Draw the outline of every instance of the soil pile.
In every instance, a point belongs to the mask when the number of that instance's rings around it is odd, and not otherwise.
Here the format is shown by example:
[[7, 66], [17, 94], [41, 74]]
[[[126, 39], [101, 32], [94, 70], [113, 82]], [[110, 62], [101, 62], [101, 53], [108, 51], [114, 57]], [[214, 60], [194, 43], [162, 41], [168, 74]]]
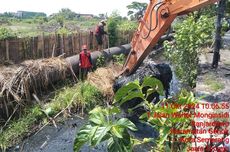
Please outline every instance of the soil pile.
[[111, 101], [114, 94], [113, 89], [113, 85], [115, 81], [115, 77], [118, 75], [122, 68], [122, 66], [117, 64], [111, 64], [110, 66], [103, 68], [99, 68], [94, 72], [88, 74], [88, 78], [87, 79], [91, 84], [95, 86], [102, 92], [104, 96], [109, 97], [107, 98]]

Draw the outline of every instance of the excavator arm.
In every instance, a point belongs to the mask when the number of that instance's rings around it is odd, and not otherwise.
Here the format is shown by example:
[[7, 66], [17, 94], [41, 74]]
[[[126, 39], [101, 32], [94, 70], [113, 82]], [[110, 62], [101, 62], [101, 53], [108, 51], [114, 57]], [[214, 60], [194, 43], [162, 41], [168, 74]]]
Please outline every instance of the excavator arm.
[[135, 33], [131, 42], [131, 50], [123, 67], [122, 73], [126, 75], [129, 75], [133, 73], [140, 65], [146, 57], [152, 50], [160, 38], [167, 30], [170, 26], [171, 24], [177, 16], [187, 14], [198, 9], [213, 3], [217, 2], [219, 0], [150, 0], [150, 2], [147, 8], [143, 18], [141, 19], [137, 30]]

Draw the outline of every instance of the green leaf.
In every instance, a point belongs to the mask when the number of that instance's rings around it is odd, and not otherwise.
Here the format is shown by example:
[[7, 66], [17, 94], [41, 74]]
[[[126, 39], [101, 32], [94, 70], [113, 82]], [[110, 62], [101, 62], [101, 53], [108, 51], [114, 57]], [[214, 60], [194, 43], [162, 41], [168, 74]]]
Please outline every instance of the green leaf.
[[165, 143], [164, 142], [168, 139], [167, 138], [170, 133], [170, 129], [172, 128], [168, 127], [164, 127], [163, 130], [160, 131], [160, 135], [161, 137], [159, 141], [160, 146], [161, 145]]
[[94, 139], [96, 142], [95, 146], [96, 145], [97, 145], [102, 142], [104, 141], [103, 138], [106, 139], [103, 137], [105, 137], [108, 132], [109, 132], [112, 127], [110, 124], [109, 126], [103, 127], [99, 127], [96, 132], [94, 138]]
[[117, 125], [119, 125], [125, 128], [128, 128], [133, 131], [136, 131], [137, 129], [135, 125], [135, 124], [132, 123], [129, 119], [125, 118], [122, 118], [118, 120], [116, 124]]
[[128, 95], [127, 95], [124, 97], [122, 99], [119, 103], [119, 105], [121, 105], [126, 102], [135, 98], [139, 98], [144, 99], [144, 96], [142, 92], [136, 91], [138, 92], [134, 91], [136, 92], [129, 92]]
[[163, 96], [164, 94], [164, 89], [163, 85], [161, 81], [153, 77], [145, 77], [143, 82], [141, 86], [142, 88], [146, 87], [150, 87], [155, 91], [156, 91], [161, 95]]
[[92, 126], [91, 125], [87, 125], [82, 128], [81, 129], [77, 134], [74, 142], [74, 151], [77, 152], [78, 152], [83, 145], [88, 142], [90, 133], [92, 129]]
[[[139, 118], [140, 119], [145, 119], [150, 117], [148, 115], [147, 112], [143, 113]], [[150, 116], [151, 117], [152, 117], [151, 113]]]
[[121, 110], [117, 107], [111, 107], [109, 110], [109, 114], [112, 115], [121, 113]]
[[95, 126], [94, 128], [93, 126], [89, 134], [89, 144], [92, 145], [93, 145], [97, 142], [93, 140], [98, 128], [98, 126]]
[[117, 102], [121, 100], [122, 100], [123, 96], [124, 97], [130, 92], [134, 90], [140, 90], [139, 82], [137, 81], [133, 82], [132, 82], [128, 84], [125, 86], [124, 86], [117, 91], [114, 98], [115, 98], [115, 102]]
[[113, 126], [111, 130], [112, 133], [119, 138], [123, 138], [122, 134], [124, 129], [123, 129], [118, 126]]
[[143, 144], [144, 143], [154, 142], [156, 140], [153, 138], [144, 138], [143, 140]]
[[105, 120], [105, 116], [103, 114], [103, 110], [105, 110], [100, 107], [97, 107], [95, 108], [91, 111], [89, 112], [90, 116], [89, 117], [89, 121], [94, 123], [98, 125], [100, 125], [106, 122]]
[[116, 139], [116, 138], [116, 137], [109, 140], [110, 142], [108, 144], [108, 151], [111, 152], [122, 152], [123, 151], [121, 145]]
[[52, 113], [52, 109], [53, 108], [49, 107], [48, 108], [44, 110], [45, 114], [48, 116]]

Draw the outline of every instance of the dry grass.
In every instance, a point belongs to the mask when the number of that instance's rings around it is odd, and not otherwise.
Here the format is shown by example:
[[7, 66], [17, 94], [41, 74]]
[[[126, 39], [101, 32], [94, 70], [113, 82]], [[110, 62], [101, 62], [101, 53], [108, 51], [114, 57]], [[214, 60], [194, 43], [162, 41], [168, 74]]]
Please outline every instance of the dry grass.
[[103, 94], [109, 100], [111, 100], [114, 94], [113, 89], [112, 87], [115, 79], [115, 75], [116, 77], [122, 68], [122, 66], [120, 65], [114, 64], [104, 68], [98, 68], [95, 72], [91, 73], [89, 73], [87, 80], [88, 81], [93, 85], [97, 87]]
[[11, 113], [8, 108], [10, 107], [12, 111], [16, 106], [18, 104], [22, 106], [26, 105], [31, 104], [32, 95], [34, 94], [37, 95], [46, 89], [51, 83], [58, 80], [62, 80], [66, 78], [66, 72], [69, 66], [65, 60], [61, 58], [57, 57], [58, 58], [52, 58], [39, 60], [35, 60], [27, 61], [23, 63], [18, 67], [2, 67], [3, 70], [0, 74], [0, 81], [1, 79], [0, 88], [0, 107], [4, 107], [4, 112], [8, 118]]

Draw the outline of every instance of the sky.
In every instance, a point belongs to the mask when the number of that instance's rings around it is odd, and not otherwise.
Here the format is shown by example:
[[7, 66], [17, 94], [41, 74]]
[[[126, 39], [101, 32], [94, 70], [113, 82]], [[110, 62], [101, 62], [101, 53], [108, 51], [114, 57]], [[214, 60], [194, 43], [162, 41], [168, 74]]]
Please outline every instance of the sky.
[[0, 0], [0, 5], [1, 3], [0, 9], [0, 13], [7, 12], [16, 12], [19, 10], [27, 11], [42, 12], [46, 13], [47, 15], [51, 15], [52, 13], [56, 13], [63, 8], [68, 8], [73, 11], [77, 13], [88, 14], [92, 14], [97, 15], [103, 13], [103, 14], [108, 13], [109, 16], [113, 10], [118, 10], [121, 16], [126, 16], [128, 11], [129, 10], [125, 7], [128, 5], [132, 3], [133, 1], [144, 2], [148, 3], [150, 1], [148, 0]]

